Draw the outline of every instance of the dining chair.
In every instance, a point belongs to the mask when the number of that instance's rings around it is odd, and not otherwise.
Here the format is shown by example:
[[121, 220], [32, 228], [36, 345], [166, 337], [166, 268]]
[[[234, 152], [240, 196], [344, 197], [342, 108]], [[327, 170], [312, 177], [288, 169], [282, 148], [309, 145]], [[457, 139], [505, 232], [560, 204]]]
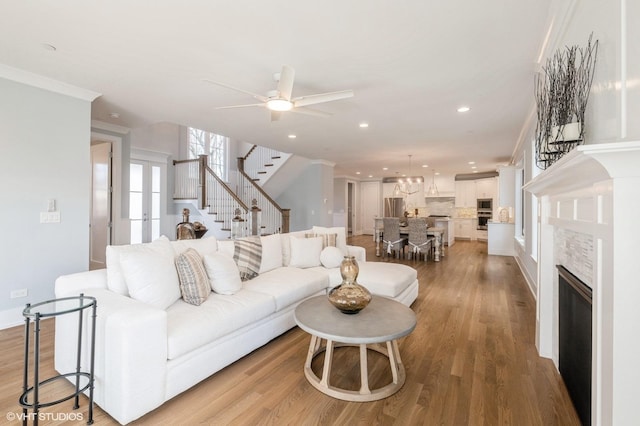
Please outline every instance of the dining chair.
[[401, 249], [403, 258], [404, 256], [404, 248], [407, 244], [407, 238], [401, 237], [399, 228], [400, 224], [400, 219], [396, 217], [385, 217], [383, 220], [383, 247], [387, 256], [395, 251], [395, 252], [398, 257]]
[[409, 218], [408, 221], [409, 232], [408, 239], [408, 243], [410, 251], [409, 255], [413, 254], [417, 258], [419, 258], [420, 254], [424, 254], [424, 260], [426, 261], [434, 246], [434, 238], [427, 235], [427, 222], [426, 218]]

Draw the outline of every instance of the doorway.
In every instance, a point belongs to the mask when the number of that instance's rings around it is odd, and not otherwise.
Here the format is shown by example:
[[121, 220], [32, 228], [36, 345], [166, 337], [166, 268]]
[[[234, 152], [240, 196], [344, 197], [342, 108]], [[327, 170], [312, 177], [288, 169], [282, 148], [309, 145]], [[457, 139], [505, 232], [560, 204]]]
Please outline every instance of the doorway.
[[90, 270], [106, 268], [106, 246], [111, 244], [112, 238], [112, 217], [111, 213], [112, 195], [112, 144], [109, 142], [96, 142], [91, 145], [90, 151], [91, 163], [91, 194], [90, 207], [91, 211], [90, 222], [90, 262], [89, 266]]
[[163, 192], [162, 184], [163, 164], [149, 160], [131, 159], [130, 164], [129, 218], [130, 220], [130, 244], [136, 244], [149, 242], [156, 239], [160, 236], [162, 196]]
[[347, 181], [347, 235], [352, 237], [355, 233], [356, 225], [356, 213], [355, 203], [356, 193], [355, 182]]

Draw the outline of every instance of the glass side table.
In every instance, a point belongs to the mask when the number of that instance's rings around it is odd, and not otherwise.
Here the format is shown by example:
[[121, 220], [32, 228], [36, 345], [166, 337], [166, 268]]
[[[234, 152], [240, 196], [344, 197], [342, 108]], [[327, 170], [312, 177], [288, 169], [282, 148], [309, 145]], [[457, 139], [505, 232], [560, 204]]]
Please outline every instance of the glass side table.
[[[93, 424], [93, 403], [96, 311], [97, 303], [95, 298], [82, 294], [78, 296], [55, 299], [31, 305], [27, 304], [23, 312], [25, 320], [25, 338], [24, 359], [23, 392], [19, 398], [19, 402], [23, 409], [23, 425], [27, 425], [28, 419], [33, 419], [33, 424], [37, 426], [39, 417], [39, 409], [43, 407], [49, 407], [75, 397], [74, 409], [79, 408], [79, 397], [82, 392], [89, 390], [88, 424]], [[40, 319], [74, 313], [78, 313], [77, 357], [75, 372], [66, 373], [51, 377], [41, 381], [39, 368], [40, 358]], [[73, 393], [53, 401], [40, 401], [40, 390], [59, 380], [70, 379], [75, 379], [75, 388]], [[89, 372], [81, 371], [83, 326], [83, 313], [90, 310], [91, 319]], [[29, 386], [29, 382], [30, 328], [32, 322], [34, 323], [33, 376], [33, 386]], [[28, 415], [28, 409], [33, 409], [33, 415]]]

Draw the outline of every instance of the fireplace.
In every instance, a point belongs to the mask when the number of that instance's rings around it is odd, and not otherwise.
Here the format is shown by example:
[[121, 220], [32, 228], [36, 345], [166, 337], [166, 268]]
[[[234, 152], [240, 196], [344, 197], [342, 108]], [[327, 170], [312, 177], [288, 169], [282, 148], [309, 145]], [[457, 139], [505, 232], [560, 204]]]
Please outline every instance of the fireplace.
[[583, 425], [591, 425], [592, 371], [592, 290], [562, 265], [557, 265], [559, 283], [558, 288], [559, 304], [558, 308], [559, 320], [559, 371], [564, 381], [577, 413]]
[[[637, 213], [640, 208], [640, 141], [625, 141], [613, 143], [584, 145], [578, 147], [526, 184], [523, 189], [535, 195], [537, 202], [537, 266], [530, 282], [537, 301], [536, 328], [536, 345], [540, 355], [552, 359], [560, 371], [559, 326], [559, 302], [560, 284], [556, 265], [563, 265], [584, 283], [593, 290], [592, 319], [591, 384], [582, 388], [591, 390], [591, 424], [604, 426], [628, 423], [638, 416], [637, 386], [640, 381], [640, 340], [638, 336], [640, 288], [638, 281], [640, 269], [636, 247], [640, 228]], [[519, 258], [528, 261], [526, 254]]]

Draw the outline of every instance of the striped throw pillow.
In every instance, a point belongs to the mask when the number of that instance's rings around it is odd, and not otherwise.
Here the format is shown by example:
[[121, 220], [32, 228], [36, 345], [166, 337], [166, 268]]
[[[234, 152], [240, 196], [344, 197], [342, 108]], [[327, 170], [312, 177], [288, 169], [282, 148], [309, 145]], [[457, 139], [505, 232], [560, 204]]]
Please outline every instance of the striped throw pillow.
[[190, 248], [185, 251], [176, 257], [175, 263], [178, 274], [181, 294], [184, 301], [190, 304], [198, 306], [208, 299], [211, 289], [201, 256], [195, 249]]

